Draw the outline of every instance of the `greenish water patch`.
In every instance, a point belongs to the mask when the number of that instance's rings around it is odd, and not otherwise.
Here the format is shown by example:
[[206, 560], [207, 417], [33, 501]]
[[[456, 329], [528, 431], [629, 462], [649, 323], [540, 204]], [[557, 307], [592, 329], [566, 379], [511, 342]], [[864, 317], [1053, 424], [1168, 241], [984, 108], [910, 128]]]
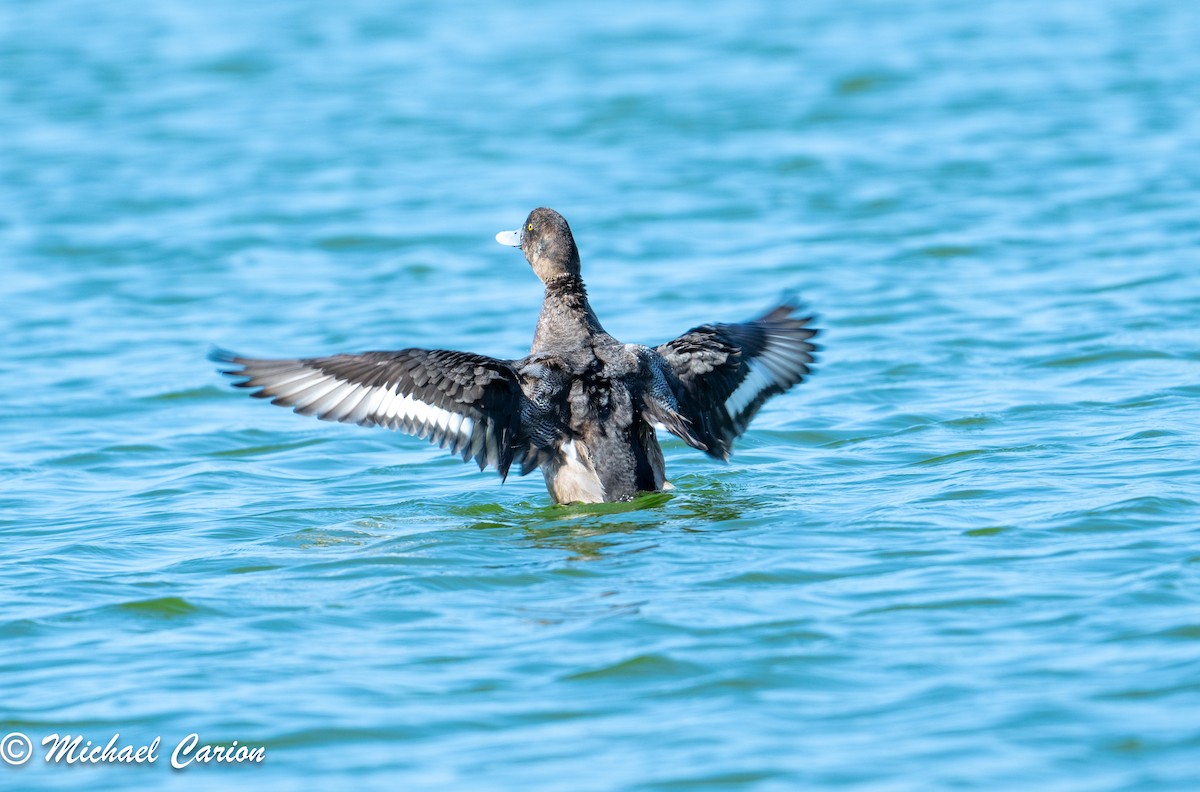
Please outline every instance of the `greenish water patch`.
[[992, 490], [970, 489], [962, 489], [960, 490], [950, 490], [928, 498], [923, 499], [918, 502], [933, 502], [946, 501], [967, 500], [988, 499], [993, 498], [995, 494]]
[[862, 73], [847, 76], [838, 80], [835, 85], [835, 91], [839, 94], [849, 96], [881, 90], [896, 82], [896, 75], [880, 72]]
[[221, 450], [209, 452], [208, 456], [220, 458], [232, 458], [265, 456], [285, 451], [289, 451], [312, 446], [319, 445], [326, 441], [316, 438], [292, 442], [271, 444]]
[[250, 574], [260, 572], [266, 572], [281, 568], [279, 566], [269, 565], [254, 565], [234, 567], [229, 569], [229, 574]]
[[863, 611], [861, 615], [908, 611], [947, 610], [955, 610], [1010, 607], [1014, 604], [1006, 600], [991, 598], [975, 598], [973, 599], [950, 600], [915, 604], [900, 604]]
[[355, 235], [340, 235], [317, 239], [314, 244], [321, 249], [336, 252], [387, 252], [405, 248], [411, 245], [411, 241], [407, 238], [399, 237], [382, 237]]
[[569, 682], [607, 682], [616, 679], [641, 680], [664, 679], [676, 680], [680, 678], [703, 673], [704, 667], [694, 664], [684, 663], [662, 655], [652, 654], [638, 656], [604, 667], [567, 675], [563, 680]]
[[995, 536], [1013, 530], [1010, 526], [989, 526], [985, 527], [970, 529], [963, 532], [966, 536], [980, 537]]
[[198, 400], [205, 400], [225, 397], [227, 392], [215, 385], [206, 385], [206, 386], [158, 394], [147, 397], [147, 401], [157, 401], [168, 402]]
[[1173, 437], [1178, 436], [1178, 432], [1159, 430], [1144, 430], [1120, 439], [1122, 442], [1138, 440], [1154, 439], [1162, 437]]
[[841, 576], [798, 569], [781, 569], [769, 571], [747, 572], [723, 580], [715, 581], [710, 585], [736, 587], [746, 585], [800, 585], [825, 581], [835, 579]]
[[935, 245], [920, 249], [918, 253], [923, 256], [936, 259], [949, 259], [972, 256], [977, 256], [980, 252], [979, 248], [963, 245]]
[[916, 464], [921, 465], [940, 465], [963, 460], [990, 453], [987, 449], [969, 449], [947, 454], [939, 455], [918, 461]]
[[117, 604], [113, 608], [122, 613], [142, 617], [164, 619], [168, 620], [191, 616], [202, 611], [199, 607], [180, 597], [163, 597], [154, 599], [134, 601]]
[[983, 415], [974, 415], [942, 421], [942, 425], [947, 427], [964, 429], [969, 430], [976, 430], [997, 424], [998, 420], [992, 417]]
[[1066, 368], [1084, 366], [1096, 364], [1108, 364], [1129, 361], [1154, 360], [1170, 359], [1172, 356], [1164, 352], [1151, 350], [1116, 349], [1049, 359], [1038, 364], [1045, 367], [1056, 368]]

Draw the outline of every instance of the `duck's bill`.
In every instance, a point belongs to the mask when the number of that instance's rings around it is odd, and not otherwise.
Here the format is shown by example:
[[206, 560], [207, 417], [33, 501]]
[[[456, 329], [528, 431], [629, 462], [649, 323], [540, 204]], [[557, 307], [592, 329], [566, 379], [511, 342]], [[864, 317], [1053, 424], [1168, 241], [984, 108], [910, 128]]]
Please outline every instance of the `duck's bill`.
[[522, 233], [518, 230], [503, 231], [496, 234], [495, 238], [498, 243], [507, 246], [520, 247], [522, 243]]

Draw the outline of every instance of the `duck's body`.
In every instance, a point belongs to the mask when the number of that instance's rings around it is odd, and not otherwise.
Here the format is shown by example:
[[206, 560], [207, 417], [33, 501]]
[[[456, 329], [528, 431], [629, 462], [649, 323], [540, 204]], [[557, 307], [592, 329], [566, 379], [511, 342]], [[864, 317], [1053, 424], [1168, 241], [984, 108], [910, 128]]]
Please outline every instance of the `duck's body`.
[[257, 389], [253, 395], [322, 419], [386, 426], [426, 438], [483, 467], [493, 465], [504, 478], [515, 461], [523, 474], [542, 468], [550, 494], [559, 503], [620, 501], [668, 487], [655, 428], [663, 428], [716, 458], [728, 459], [731, 445], [766, 399], [797, 384], [808, 374], [813, 352], [811, 318], [792, 318], [796, 306], [788, 302], [756, 320], [740, 324], [703, 326], [656, 348], [622, 343], [606, 333], [589, 304], [579, 272], [579, 257], [566, 220], [551, 209], [534, 209], [522, 231], [496, 235], [502, 243], [520, 245], [547, 289], [529, 357], [507, 362], [469, 353], [416, 349], [294, 360], [256, 360], [216, 351], [213, 358], [238, 367], [224, 372], [245, 379], [236, 386]]
[[[657, 491], [665, 485], [663, 457], [648, 415], [651, 410], [678, 410], [662, 373], [655, 368], [656, 354], [647, 347], [623, 344], [604, 331], [588, 303], [582, 282], [578, 278], [566, 277], [547, 283], [547, 291], [530, 356], [518, 363], [525, 395], [534, 403], [548, 405], [547, 414], [537, 418], [551, 430], [561, 435], [549, 444], [549, 454], [541, 464], [548, 490], [559, 503], [629, 500], [639, 491]], [[660, 402], [655, 394], [666, 394], [667, 404]]]

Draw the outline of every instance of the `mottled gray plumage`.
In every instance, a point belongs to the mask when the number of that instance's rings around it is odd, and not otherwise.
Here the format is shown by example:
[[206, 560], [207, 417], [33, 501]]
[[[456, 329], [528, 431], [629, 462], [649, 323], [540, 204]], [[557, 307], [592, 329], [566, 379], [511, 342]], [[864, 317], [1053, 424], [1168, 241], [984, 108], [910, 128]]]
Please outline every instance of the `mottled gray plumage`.
[[496, 235], [502, 242], [519, 246], [547, 290], [529, 356], [507, 361], [456, 351], [412, 349], [289, 360], [259, 360], [217, 350], [211, 355], [253, 395], [321, 419], [382, 426], [423, 437], [484, 468], [492, 465], [504, 478], [515, 463], [523, 475], [541, 467], [551, 496], [559, 503], [630, 500], [637, 492], [668, 488], [655, 428], [663, 428], [718, 459], [728, 459], [733, 443], [767, 399], [790, 388], [809, 375], [814, 351], [812, 317], [793, 317], [798, 306], [791, 300], [746, 323], [704, 325], [656, 348], [619, 342], [605, 331], [588, 303], [575, 242], [564, 217], [543, 207], [531, 212], [522, 230]]

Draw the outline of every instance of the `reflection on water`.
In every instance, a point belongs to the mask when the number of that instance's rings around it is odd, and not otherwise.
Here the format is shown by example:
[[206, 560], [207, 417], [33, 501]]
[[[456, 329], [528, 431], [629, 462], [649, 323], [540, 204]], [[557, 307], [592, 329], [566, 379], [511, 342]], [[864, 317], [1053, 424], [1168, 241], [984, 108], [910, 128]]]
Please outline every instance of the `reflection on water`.
[[631, 534], [661, 527], [670, 523], [672, 516], [664, 508], [672, 499], [670, 492], [642, 493], [631, 502], [537, 506], [526, 501], [507, 508], [495, 506], [454, 509], [451, 511], [468, 517], [486, 509], [490, 518], [472, 523], [469, 527], [477, 529], [518, 529], [532, 547], [567, 551], [572, 554], [568, 560], [597, 560], [610, 548], [622, 548], [623, 542], [607, 541], [603, 538], [613, 534]]

